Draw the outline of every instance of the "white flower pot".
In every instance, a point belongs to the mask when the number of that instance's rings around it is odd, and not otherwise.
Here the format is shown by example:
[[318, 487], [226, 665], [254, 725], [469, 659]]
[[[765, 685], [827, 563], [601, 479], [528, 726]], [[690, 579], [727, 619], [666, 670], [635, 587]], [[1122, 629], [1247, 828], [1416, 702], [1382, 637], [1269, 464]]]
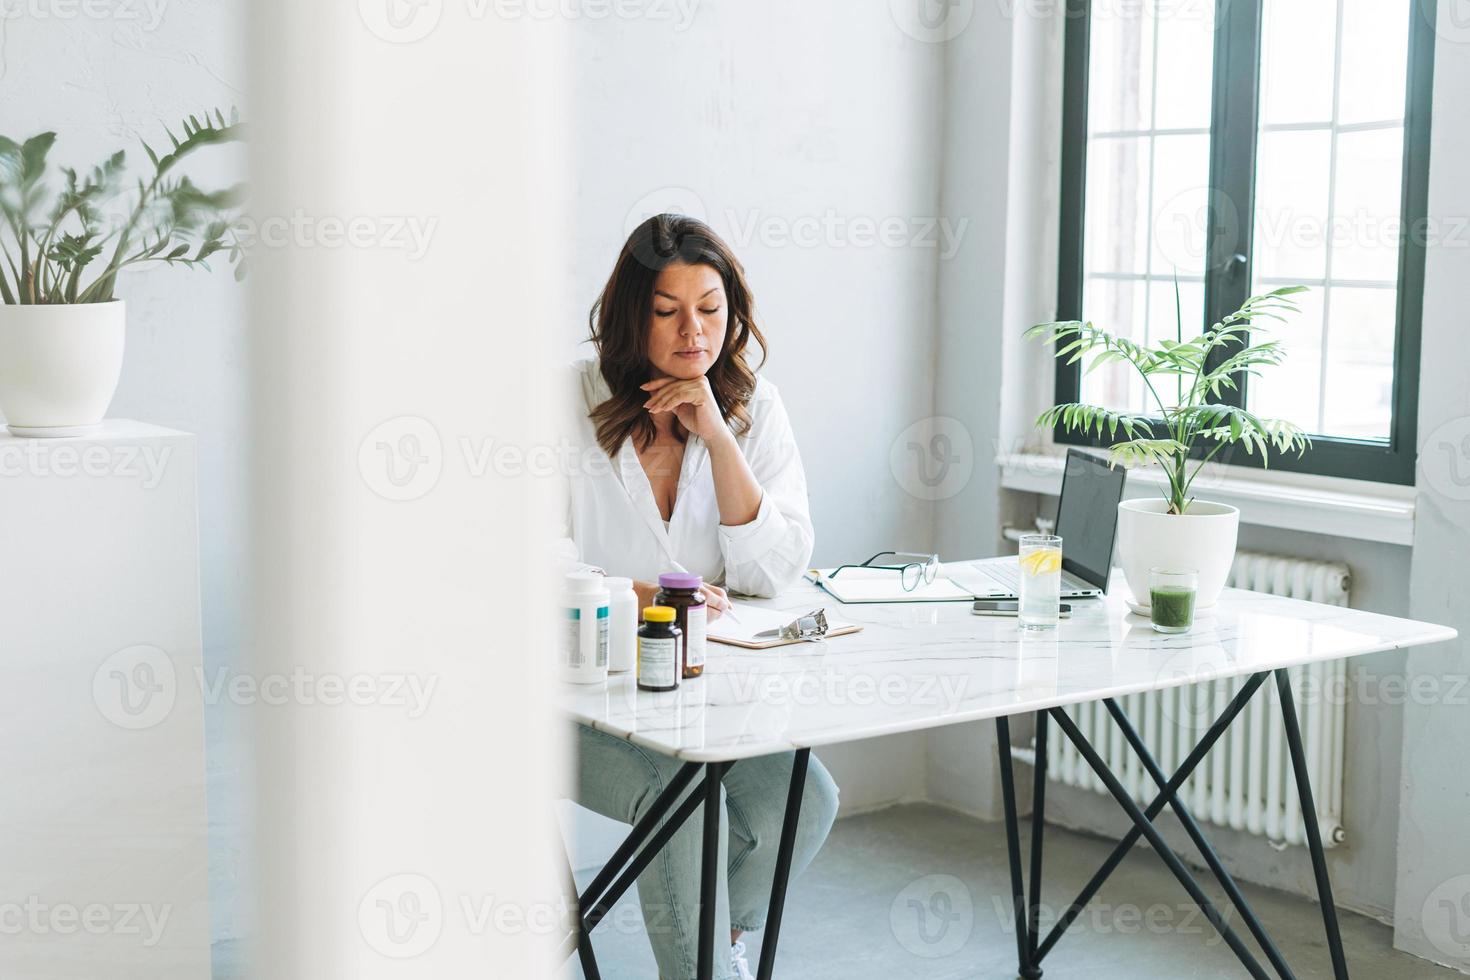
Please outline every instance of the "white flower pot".
[[1228, 505], [1194, 500], [1185, 515], [1168, 514], [1168, 501], [1158, 498], [1123, 500], [1119, 505], [1118, 548], [1121, 566], [1136, 603], [1146, 609], [1150, 606], [1149, 571], [1153, 566], [1176, 570], [1195, 569], [1199, 575], [1196, 608], [1206, 608], [1214, 605], [1229, 575], [1235, 556], [1239, 518], [1239, 509]]
[[122, 368], [125, 331], [124, 302], [116, 300], [102, 304], [0, 305], [0, 411], [14, 436], [58, 437], [85, 434], [102, 421], [116, 389]]

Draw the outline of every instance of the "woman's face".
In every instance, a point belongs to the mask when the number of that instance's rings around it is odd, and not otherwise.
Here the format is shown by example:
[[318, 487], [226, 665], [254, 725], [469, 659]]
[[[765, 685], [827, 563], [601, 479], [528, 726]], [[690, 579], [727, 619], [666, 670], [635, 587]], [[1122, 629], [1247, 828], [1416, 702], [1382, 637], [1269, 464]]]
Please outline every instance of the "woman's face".
[[728, 307], [721, 277], [714, 268], [701, 264], [675, 264], [663, 270], [655, 281], [648, 345], [649, 360], [658, 375], [682, 379], [692, 379], [702, 376], [712, 367], [723, 348], [727, 324]]

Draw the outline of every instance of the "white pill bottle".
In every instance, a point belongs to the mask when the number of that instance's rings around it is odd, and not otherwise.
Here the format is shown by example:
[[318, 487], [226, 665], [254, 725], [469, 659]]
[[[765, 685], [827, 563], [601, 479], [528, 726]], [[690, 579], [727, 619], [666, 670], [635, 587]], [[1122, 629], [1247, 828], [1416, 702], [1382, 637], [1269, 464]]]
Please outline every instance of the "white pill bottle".
[[630, 578], [608, 576], [604, 582], [610, 594], [609, 641], [609, 672], [616, 673], [631, 671], [634, 667], [636, 660], [639, 620], [639, 603]]
[[610, 595], [603, 576], [594, 572], [579, 572], [566, 575], [561, 604], [562, 630], [558, 660], [561, 677], [567, 682], [579, 684], [592, 684], [606, 681], [608, 675], [610, 631]]

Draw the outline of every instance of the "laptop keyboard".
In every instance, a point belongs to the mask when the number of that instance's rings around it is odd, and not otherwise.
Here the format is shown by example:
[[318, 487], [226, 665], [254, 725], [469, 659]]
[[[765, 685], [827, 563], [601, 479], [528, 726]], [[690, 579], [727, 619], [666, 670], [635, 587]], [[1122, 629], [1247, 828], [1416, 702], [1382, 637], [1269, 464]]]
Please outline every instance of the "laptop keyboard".
[[1020, 583], [1019, 565], [1008, 563], [995, 563], [984, 566], [983, 570], [987, 577], [997, 581], [1005, 588], [1019, 595]]
[[[977, 566], [985, 575], [1013, 593], [1019, 595], [1021, 576], [1018, 562], [989, 562], [982, 565]], [[1065, 593], [1091, 590], [1091, 586], [1067, 572], [1061, 574], [1061, 590]]]

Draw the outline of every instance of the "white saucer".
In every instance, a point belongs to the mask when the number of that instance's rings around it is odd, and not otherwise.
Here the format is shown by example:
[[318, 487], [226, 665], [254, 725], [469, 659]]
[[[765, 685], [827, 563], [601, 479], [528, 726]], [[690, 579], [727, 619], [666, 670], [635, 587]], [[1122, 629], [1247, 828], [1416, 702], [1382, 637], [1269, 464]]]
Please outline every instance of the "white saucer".
[[[1147, 618], [1151, 618], [1151, 606], [1140, 604], [1130, 597], [1125, 597], [1124, 602], [1134, 614]], [[1215, 604], [1202, 607], [1197, 607], [1194, 612], [1196, 617], [1212, 616], [1215, 612]]]

